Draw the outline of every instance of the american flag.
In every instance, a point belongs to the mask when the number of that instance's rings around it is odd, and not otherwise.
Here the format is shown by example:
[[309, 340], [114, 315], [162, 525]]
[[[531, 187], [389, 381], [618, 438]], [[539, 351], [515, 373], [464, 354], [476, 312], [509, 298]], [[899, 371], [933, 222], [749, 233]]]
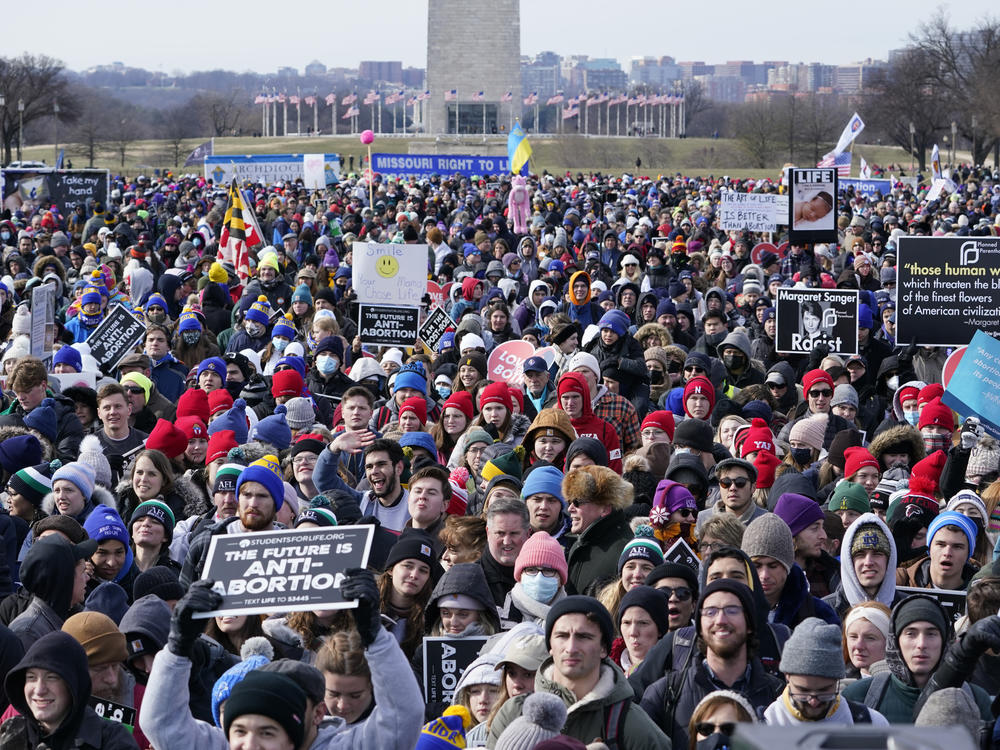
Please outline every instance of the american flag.
[[374, 91], [370, 91], [366, 96], [363, 103], [366, 105], [371, 105], [380, 100], [380, 95]]
[[852, 152], [846, 151], [836, 156], [833, 152], [827, 153], [815, 166], [822, 168], [826, 168], [837, 167], [837, 172], [839, 177], [848, 178], [850, 174], [852, 158]]
[[306, 105], [311, 106], [315, 106], [316, 102], [316, 97], [312, 96], [306, 96], [303, 101]]
[[472, 101], [484, 101], [484, 91], [478, 91], [471, 97]]
[[561, 103], [564, 101], [564, 97], [562, 94], [558, 94], [551, 97], [547, 100], [546, 105], [552, 105]]
[[427, 90], [417, 95], [418, 101], [423, 101], [429, 99], [431, 96], [431, 91]]
[[511, 102], [513, 99], [513, 92], [509, 91], [503, 94], [501, 98], [501, 102]]
[[524, 99], [524, 106], [532, 106], [538, 101], [538, 97], [537, 92], [532, 92], [529, 96]]
[[452, 89], [445, 92], [444, 99], [446, 101], [455, 101], [457, 98], [457, 89]]
[[360, 115], [360, 111], [358, 106], [352, 106], [345, 111], [344, 115], [342, 115], [342, 119], [348, 119], [352, 117]]
[[579, 111], [578, 106], [572, 105], [567, 107], [562, 110], [562, 116], [564, 120], [569, 119], [578, 115]]
[[595, 95], [586, 100], [586, 105], [589, 107], [600, 103], [601, 100], [599, 95]]
[[326, 95], [325, 100], [326, 104], [332, 106], [336, 101], [336, 97], [334, 93]]
[[267, 97], [263, 95], [257, 95], [254, 100], [254, 104], [262, 104], [267, 102]]
[[288, 99], [289, 104], [294, 105], [299, 105], [300, 101], [300, 97], [296, 95], [290, 95]]
[[285, 103], [286, 101], [286, 95], [283, 93], [278, 95], [277, 99], [278, 103]]
[[341, 105], [345, 106], [350, 105], [357, 101], [358, 97], [356, 92], [347, 95], [343, 97], [341, 101]]

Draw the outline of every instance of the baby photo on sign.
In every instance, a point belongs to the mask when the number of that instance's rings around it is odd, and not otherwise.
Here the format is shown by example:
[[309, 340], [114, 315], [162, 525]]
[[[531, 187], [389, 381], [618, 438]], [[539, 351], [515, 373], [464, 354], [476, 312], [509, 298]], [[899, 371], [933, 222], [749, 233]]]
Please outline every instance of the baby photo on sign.
[[790, 169], [791, 194], [789, 223], [791, 232], [790, 241], [794, 243], [807, 242], [836, 241], [836, 218], [837, 174], [835, 169], [816, 168], [812, 169]]
[[776, 350], [781, 353], [811, 353], [818, 345], [825, 345], [832, 354], [857, 354], [857, 331], [859, 294], [857, 290], [793, 289], [778, 289], [776, 308]]

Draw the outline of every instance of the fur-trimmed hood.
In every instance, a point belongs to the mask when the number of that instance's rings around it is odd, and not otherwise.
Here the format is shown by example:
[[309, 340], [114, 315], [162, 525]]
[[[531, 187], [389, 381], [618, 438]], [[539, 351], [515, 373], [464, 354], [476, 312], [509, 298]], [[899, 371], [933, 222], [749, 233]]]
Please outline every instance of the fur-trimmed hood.
[[[97, 505], [103, 505], [118, 510], [118, 504], [115, 496], [108, 490], [96, 484], [86, 511], [88, 515]], [[55, 506], [54, 494], [50, 492], [43, 498], [41, 506], [43, 511], [48, 515], [56, 515], [58, 512]]]
[[30, 434], [36, 437], [40, 442], [42, 449], [42, 462], [49, 462], [56, 458], [55, 447], [52, 442], [39, 432], [35, 430], [22, 425], [8, 424], [0, 425], [0, 443], [17, 436]]
[[672, 336], [667, 328], [655, 322], [652, 322], [644, 324], [638, 328], [633, 337], [643, 345], [647, 337], [654, 336], [658, 338], [660, 346], [665, 348], [673, 344]]
[[[186, 476], [180, 475], [174, 478], [173, 497], [162, 498], [176, 513], [177, 508], [182, 508], [184, 517], [192, 517], [202, 515], [210, 510], [208, 502], [193, 480]], [[139, 503], [138, 499], [127, 476], [118, 483], [115, 489], [115, 494], [111, 502], [105, 503], [116, 509], [123, 520], [127, 524], [132, 511]]]
[[877, 434], [872, 440], [869, 447], [870, 452], [879, 462], [884, 472], [886, 468], [882, 461], [882, 455], [887, 452], [893, 446], [905, 443], [911, 456], [910, 469], [919, 461], [926, 457], [926, 453], [923, 441], [918, 430], [908, 424], [904, 423], [889, 428]]

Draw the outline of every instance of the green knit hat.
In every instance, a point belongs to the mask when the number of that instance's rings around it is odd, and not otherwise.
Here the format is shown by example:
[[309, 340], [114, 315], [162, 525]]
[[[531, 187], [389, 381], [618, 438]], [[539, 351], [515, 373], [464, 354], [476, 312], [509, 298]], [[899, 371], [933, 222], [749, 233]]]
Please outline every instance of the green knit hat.
[[837, 486], [828, 504], [828, 510], [834, 512], [846, 510], [852, 510], [862, 514], [872, 512], [868, 495], [863, 486], [854, 482], [842, 481]]
[[662, 564], [664, 560], [663, 550], [655, 536], [653, 528], [647, 525], [640, 525], [635, 531], [635, 536], [624, 547], [618, 561], [618, 572], [620, 577], [625, 565], [631, 560], [637, 559], [649, 562], [655, 567]]
[[159, 522], [164, 528], [166, 532], [166, 540], [169, 544], [171, 540], [176, 520], [173, 512], [167, 504], [157, 499], [152, 499], [147, 501], [140, 503], [133, 512], [130, 518], [129, 524], [130, 536], [133, 525], [140, 519], [148, 516]]

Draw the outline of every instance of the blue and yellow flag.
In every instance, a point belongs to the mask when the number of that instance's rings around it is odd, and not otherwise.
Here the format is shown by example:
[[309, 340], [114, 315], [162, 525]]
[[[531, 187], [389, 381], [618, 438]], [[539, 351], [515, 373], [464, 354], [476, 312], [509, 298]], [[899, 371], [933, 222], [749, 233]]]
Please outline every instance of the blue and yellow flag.
[[525, 133], [519, 123], [515, 123], [508, 137], [508, 153], [510, 170], [512, 174], [528, 174], [528, 163], [532, 154], [532, 150]]

